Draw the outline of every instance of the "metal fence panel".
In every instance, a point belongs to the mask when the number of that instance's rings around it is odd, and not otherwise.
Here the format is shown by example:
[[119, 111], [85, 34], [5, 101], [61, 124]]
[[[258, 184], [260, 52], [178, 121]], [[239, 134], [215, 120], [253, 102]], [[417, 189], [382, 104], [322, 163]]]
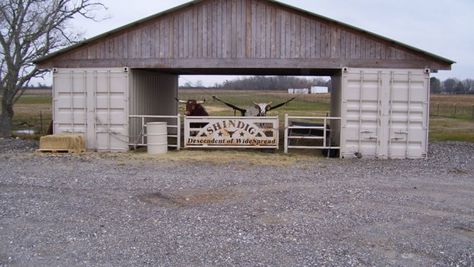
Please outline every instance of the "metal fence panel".
[[[141, 126], [141, 130], [139, 134], [135, 136], [130, 136], [129, 145], [134, 147], [141, 146], [147, 146], [147, 133], [146, 124], [150, 122], [155, 122], [164, 121], [168, 123], [167, 127], [168, 129], [168, 138], [172, 138], [176, 139], [176, 144], [169, 144], [168, 147], [173, 147], [180, 151], [181, 145], [181, 117], [179, 114], [175, 116], [146, 115], [129, 115], [130, 120], [138, 120]], [[175, 120], [175, 124], [168, 122]]]
[[[325, 149], [340, 149], [340, 146], [333, 146], [332, 143], [333, 135], [329, 126], [332, 121], [340, 121], [341, 117], [314, 117], [292, 116], [285, 115], [285, 125], [284, 148], [284, 152], [287, 153], [289, 149], [316, 149], [320, 150]], [[301, 140], [321, 140], [321, 145], [296, 145], [292, 144], [292, 140], [298, 141]]]

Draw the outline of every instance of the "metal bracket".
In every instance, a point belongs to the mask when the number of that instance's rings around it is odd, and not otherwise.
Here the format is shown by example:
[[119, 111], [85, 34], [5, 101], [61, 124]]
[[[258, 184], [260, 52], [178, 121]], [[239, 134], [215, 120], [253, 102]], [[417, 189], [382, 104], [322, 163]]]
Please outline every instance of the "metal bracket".
[[403, 134], [407, 135], [409, 133], [406, 131], [401, 131], [402, 130], [393, 133], [398, 134]]
[[404, 139], [404, 138], [399, 137], [395, 137], [390, 139], [393, 141], [405, 140]]

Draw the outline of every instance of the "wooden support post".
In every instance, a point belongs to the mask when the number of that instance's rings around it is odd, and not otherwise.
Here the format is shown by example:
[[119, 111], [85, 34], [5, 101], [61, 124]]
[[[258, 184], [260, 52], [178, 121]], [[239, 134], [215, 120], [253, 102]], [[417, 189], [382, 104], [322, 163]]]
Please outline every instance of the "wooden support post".
[[289, 139], [288, 141], [289, 134], [289, 131], [288, 126], [289, 128], [289, 123], [288, 114], [285, 114], [284, 135], [284, 153], [287, 154], [288, 152]]
[[40, 134], [43, 134], [43, 120], [42, 111], [40, 111]]
[[474, 105], [472, 105], [472, 118], [474, 121]]

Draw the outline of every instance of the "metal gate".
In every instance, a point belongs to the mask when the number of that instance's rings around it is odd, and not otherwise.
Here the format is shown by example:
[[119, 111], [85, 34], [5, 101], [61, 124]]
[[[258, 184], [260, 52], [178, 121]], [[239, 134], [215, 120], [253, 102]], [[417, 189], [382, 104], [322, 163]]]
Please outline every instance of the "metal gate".
[[167, 122], [167, 127], [168, 135], [167, 133], [168, 138], [175, 139], [177, 143], [169, 143], [168, 147], [174, 148], [179, 151], [181, 147], [181, 115], [177, 114], [179, 115], [174, 116], [162, 115], [130, 115], [130, 125], [135, 125], [137, 121], [140, 129], [136, 135], [130, 134], [129, 145], [134, 147], [141, 146], [148, 146], [148, 138], [147, 123], [152, 122]]
[[[331, 130], [334, 129], [335, 122], [342, 119], [339, 117], [313, 117], [291, 116], [285, 115], [285, 127], [284, 150], [287, 154], [289, 149], [315, 149], [320, 150], [325, 149], [332, 150], [338, 150], [341, 148], [337, 145], [332, 141], [339, 140], [334, 136], [335, 132]], [[298, 142], [299, 141], [319, 141], [319, 143], [312, 142], [311, 144], [303, 144], [292, 143], [292, 141]]]

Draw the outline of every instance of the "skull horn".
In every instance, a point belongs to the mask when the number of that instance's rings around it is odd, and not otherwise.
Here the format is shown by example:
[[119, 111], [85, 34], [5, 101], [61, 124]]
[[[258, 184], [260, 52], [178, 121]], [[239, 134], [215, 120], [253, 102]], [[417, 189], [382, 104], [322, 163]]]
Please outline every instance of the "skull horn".
[[196, 101], [197, 104], [203, 104], [207, 101], [205, 99], [203, 100]]
[[179, 103], [184, 103], [182, 104], [187, 103], [187, 101], [181, 100], [177, 98], [174, 99]]

